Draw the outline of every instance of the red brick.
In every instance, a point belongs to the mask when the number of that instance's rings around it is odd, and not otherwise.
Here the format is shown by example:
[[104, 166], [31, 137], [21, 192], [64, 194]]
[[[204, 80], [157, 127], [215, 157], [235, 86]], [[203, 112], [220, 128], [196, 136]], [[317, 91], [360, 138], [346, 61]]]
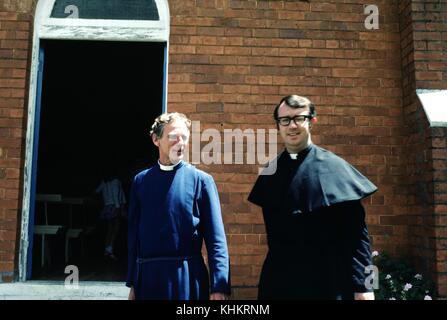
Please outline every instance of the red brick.
[[0, 252], [14, 252], [15, 248], [14, 241], [10, 241], [0, 240]]
[[428, 80], [442, 80], [442, 72], [428, 71], [430, 72], [416, 72], [416, 80], [423, 80], [421, 81]]
[[8, 21], [2, 21], [0, 25], [0, 30], [6, 30], [19, 31], [17, 30], [23, 31], [27, 31], [31, 25], [27, 22]]
[[434, 159], [438, 159], [447, 160], [447, 149], [443, 148], [445, 149], [436, 149], [432, 150], [433, 158]]
[[0, 261], [0, 272], [13, 272], [13, 268], [14, 268], [13, 262], [6, 262]]
[[18, 16], [17, 13], [13, 12], [0, 12], [0, 21], [7, 21], [9, 20], [14, 21], [18, 20]]
[[27, 49], [29, 44], [30, 43], [26, 40], [1, 40], [0, 43], [0, 48], [7, 49]]
[[5, 193], [5, 199], [7, 199], [18, 200], [19, 198], [19, 192], [20, 191], [16, 190], [7, 189]]
[[23, 60], [27, 59], [28, 57], [28, 51], [26, 50], [22, 50], [14, 49], [14, 59]]
[[289, 57], [293, 56], [294, 57], [305, 57], [306, 55], [307, 49], [297, 48], [280, 48], [279, 51], [279, 56], [284, 56]]
[[17, 89], [7, 88], [8, 89], [2, 88], [0, 86], [0, 99], [3, 98], [24, 98], [25, 94], [25, 90], [21, 89]]
[[[9, 59], [13, 58], [14, 51], [11, 49], [0, 49], [0, 58], [5, 59]], [[2, 70], [0, 70], [0, 76], [4, 76]], [[1, 36], [1, 31], [0, 33], [0, 38]]]
[[7, 241], [15, 241], [16, 239], [16, 232], [14, 231], [4, 230], [0, 229], [0, 242]]
[[0, 88], [24, 88], [25, 86], [25, 80], [6, 79], [0, 79]]

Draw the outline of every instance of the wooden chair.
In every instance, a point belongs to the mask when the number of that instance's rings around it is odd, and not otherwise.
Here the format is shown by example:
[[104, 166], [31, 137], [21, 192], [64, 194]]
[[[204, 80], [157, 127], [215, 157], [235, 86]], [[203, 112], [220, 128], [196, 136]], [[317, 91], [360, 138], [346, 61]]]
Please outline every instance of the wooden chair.
[[[65, 235], [65, 263], [67, 263], [70, 257], [71, 253], [70, 240], [75, 239], [80, 239], [80, 244], [81, 258], [85, 257], [84, 256], [84, 228], [75, 228], [73, 225], [73, 206], [78, 205], [82, 207], [81, 209], [84, 210], [84, 206], [85, 200], [84, 198], [74, 198], [68, 197], [63, 199], [63, 203], [69, 205], [69, 222], [67, 231]], [[82, 212], [83, 217], [82, 217], [84, 226], [85, 225], [84, 212]]]
[[[48, 218], [48, 203], [60, 203], [62, 200], [62, 196], [58, 194], [36, 194], [36, 202], [43, 202], [44, 210], [44, 215], [45, 223], [42, 225], [34, 225], [34, 234], [41, 236], [41, 267], [44, 267], [46, 258], [49, 266], [51, 263], [51, 257], [49, 253], [49, 249], [48, 245], [46, 241], [46, 236], [56, 235], [64, 229], [64, 226], [60, 225], [50, 225]], [[46, 246], [47, 249], [45, 253]]]

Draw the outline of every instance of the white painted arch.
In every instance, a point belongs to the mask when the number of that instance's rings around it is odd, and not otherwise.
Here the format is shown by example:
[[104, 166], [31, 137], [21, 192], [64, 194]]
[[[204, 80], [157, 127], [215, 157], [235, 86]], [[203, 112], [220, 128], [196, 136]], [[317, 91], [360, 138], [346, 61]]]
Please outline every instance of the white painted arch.
[[167, 92], [169, 36], [170, 32], [170, 17], [168, 0], [154, 0], [157, 6], [159, 17], [158, 21], [139, 20], [82, 19], [78, 18], [51, 18], [52, 10], [56, 0], [38, 0], [35, 12], [30, 74], [28, 108], [24, 176], [21, 223], [21, 232], [19, 258], [19, 281], [27, 281], [27, 268], [29, 241], [28, 233], [31, 202], [31, 188], [34, 152], [33, 147], [35, 142], [34, 137], [36, 125], [36, 97], [38, 85], [40, 43], [42, 39], [66, 40], [124, 41], [141, 42], [161, 42], [166, 43], [165, 58], [165, 76], [163, 98], [163, 111], [166, 111]]
[[169, 29], [170, 23], [169, 8], [167, 0], [155, 0], [158, 9], [159, 17], [159, 21], [135, 20], [116, 20], [68, 18], [63, 19], [59, 18], [51, 18], [51, 13], [56, 0], [40, 0], [37, 5], [34, 26], [35, 34], [41, 39], [101, 40], [118, 41], [139, 41], [168, 42], [169, 38]]

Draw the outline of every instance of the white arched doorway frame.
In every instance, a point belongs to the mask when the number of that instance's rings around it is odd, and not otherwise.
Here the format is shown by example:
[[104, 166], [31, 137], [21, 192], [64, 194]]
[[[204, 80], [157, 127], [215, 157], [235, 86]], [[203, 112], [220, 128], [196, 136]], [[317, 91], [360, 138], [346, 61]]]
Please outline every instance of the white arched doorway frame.
[[170, 19], [169, 8], [167, 0], [155, 0], [159, 17], [158, 21], [146, 20], [120, 20], [65, 18], [50, 18], [56, 0], [39, 0], [36, 7], [34, 23], [34, 32], [33, 36], [29, 88], [25, 159], [23, 183], [20, 248], [19, 253], [19, 281], [25, 281], [29, 278], [30, 254], [30, 226], [29, 221], [34, 199], [33, 184], [35, 180], [36, 162], [36, 142], [35, 137], [39, 122], [39, 111], [37, 107], [40, 91], [43, 62], [41, 51], [41, 40], [84, 40], [107, 41], [156, 42], [165, 43], [163, 98], [162, 112], [167, 110], [168, 55], [169, 47]]

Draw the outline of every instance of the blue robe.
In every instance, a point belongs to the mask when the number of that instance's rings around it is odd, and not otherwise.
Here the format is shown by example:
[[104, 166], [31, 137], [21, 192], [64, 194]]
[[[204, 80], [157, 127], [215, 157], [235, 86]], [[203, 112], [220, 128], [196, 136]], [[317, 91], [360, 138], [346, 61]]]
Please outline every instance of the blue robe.
[[[171, 171], [163, 171], [158, 164], [138, 174], [134, 179], [130, 194], [128, 240], [128, 274], [126, 285], [134, 287], [136, 299], [148, 299], [197, 300], [208, 299], [210, 293], [216, 292], [230, 294], [230, 269], [227, 245], [221, 214], [219, 198], [216, 186], [211, 176], [189, 164], [181, 162]], [[205, 240], [208, 255], [209, 275], [201, 254], [203, 240]]]

